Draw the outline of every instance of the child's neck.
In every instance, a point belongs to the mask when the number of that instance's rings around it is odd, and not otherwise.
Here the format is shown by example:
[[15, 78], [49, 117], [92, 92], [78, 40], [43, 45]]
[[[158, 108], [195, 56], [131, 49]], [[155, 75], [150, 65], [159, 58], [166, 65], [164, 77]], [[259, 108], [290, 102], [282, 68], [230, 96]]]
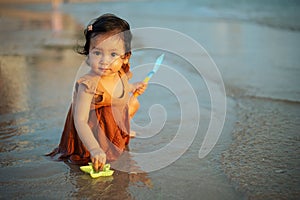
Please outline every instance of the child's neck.
[[111, 96], [119, 98], [120, 97], [123, 95], [123, 85], [121, 80], [117, 72], [116, 74], [109, 76], [101, 76], [101, 78], [100, 80], [103, 86], [106, 90]]
[[108, 81], [114, 81], [118, 79], [119, 78], [117, 73], [115, 73], [115, 74], [103, 76], [101, 76], [101, 80]]

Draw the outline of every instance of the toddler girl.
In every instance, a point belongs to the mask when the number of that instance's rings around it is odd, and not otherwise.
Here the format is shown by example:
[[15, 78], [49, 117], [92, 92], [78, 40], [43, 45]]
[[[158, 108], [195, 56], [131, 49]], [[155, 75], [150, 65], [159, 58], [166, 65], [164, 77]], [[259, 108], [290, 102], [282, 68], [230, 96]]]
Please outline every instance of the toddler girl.
[[130, 126], [129, 121], [140, 106], [135, 96], [129, 93], [135, 93], [142, 94], [148, 86], [142, 82], [131, 84], [127, 81], [131, 76], [129, 61], [131, 54], [131, 41], [132, 37], [129, 24], [124, 20], [112, 14], [105, 14], [92, 21], [84, 31], [86, 42], [83, 48], [79, 53], [87, 56], [85, 63], [89, 68], [89, 71], [78, 79], [75, 84], [72, 103], [68, 113], [59, 146], [47, 155], [52, 156], [59, 155], [60, 160], [69, 160], [71, 163], [84, 165], [91, 160], [95, 170], [101, 169], [106, 162], [110, 162], [116, 160], [124, 150], [129, 141]]

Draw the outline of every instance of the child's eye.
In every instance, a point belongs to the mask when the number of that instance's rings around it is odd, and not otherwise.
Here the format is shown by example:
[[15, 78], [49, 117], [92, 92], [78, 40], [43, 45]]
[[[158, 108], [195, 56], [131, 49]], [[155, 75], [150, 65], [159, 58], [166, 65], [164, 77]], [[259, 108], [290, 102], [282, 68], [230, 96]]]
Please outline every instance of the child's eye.
[[114, 52], [110, 54], [112, 55], [110, 56], [114, 57], [118, 56], [118, 54]]
[[99, 51], [94, 51], [93, 53], [97, 56], [101, 55], [101, 52]]

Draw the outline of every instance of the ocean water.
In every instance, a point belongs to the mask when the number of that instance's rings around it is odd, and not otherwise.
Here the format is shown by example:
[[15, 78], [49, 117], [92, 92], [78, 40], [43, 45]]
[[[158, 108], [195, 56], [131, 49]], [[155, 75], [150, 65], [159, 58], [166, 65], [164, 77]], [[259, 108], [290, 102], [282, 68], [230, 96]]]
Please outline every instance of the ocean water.
[[[13, 5], [13, 8], [25, 10], [23, 19], [15, 15], [5, 14], [1, 23], [9, 24], [12, 29], [9, 40], [4, 39], [7, 35], [5, 29], [1, 28], [1, 39], [7, 45], [1, 51], [1, 84], [5, 86], [1, 91], [1, 111], [1, 198], [94, 198], [137, 199], [198, 199], [200, 195], [206, 199], [242, 199], [246, 198], [261, 199], [297, 199], [299, 195], [299, 127], [300, 114], [299, 109], [300, 91], [298, 78], [300, 74], [299, 58], [300, 46], [299, 5], [298, 1], [240, 1], [236, 0], [226, 1], [132, 1], [85, 3], [66, 3], [61, 5], [60, 11], [69, 14], [78, 24], [71, 20], [63, 18], [61, 34], [57, 37], [51, 28], [51, 4], [35, 4]], [[145, 128], [155, 117], [166, 116], [166, 121], [159, 134], [152, 136], [154, 129], [148, 128], [146, 138], [142, 137], [144, 133], [136, 127], [138, 138], [131, 140], [130, 150], [139, 153], [154, 151], [166, 146], [175, 136], [181, 121], [181, 103], [189, 106], [188, 97], [182, 103], [172, 88], [180, 88], [179, 93], [184, 95], [186, 86], [173, 80], [180, 74], [187, 80], [195, 94], [200, 112], [200, 121], [189, 119], [185, 122], [192, 127], [196, 124], [200, 126], [191, 145], [178, 160], [159, 170], [149, 173], [129, 174], [118, 170], [112, 178], [93, 180], [78, 170], [79, 167], [49, 160], [42, 156], [58, 144], [70, 100], [73, 82], [82, 58], [76, 55], [70, 46], [62, 44], [78, 41], [82, 26], [86, 26], [90, 20], [106, 12], [114, 13], [128, 20], [132, 28], [151, 27], [159, 27], [174, 30], [183, 34], [202, 46], [212, 58], [221, 74], [225, 86], [227, 107], [225, 124], [220, 138], [208, 156], [199, 160], [199, 150], [208, 129], [212, 104], [204, 76], [199, 74], [188, 58], [167, 50], [166, 54], [165, 65], [153, 80], [159, 82], [165, 75], [173, 84], [166, 86], [155, 84], [150, 84], [147, 93], [140, 97], [142, 107], [135, 119], [136, 124]], [[142, 79], [147, 72], [136, 66], [149, 67], [163, 50], [152, 48], [133, 51], [132, 68], [137, 72], [134, 80]], [[188, 54], [203, 66], [213, 66], [204, 59], [203, 54], [186, 47]], [[11, 20], [16, 16], [20, 20], [15, 27]], [[24, 38], [36, 41], [33, 46], [31, 42], [20, 42]], [[170, 66], [177, 74], [167, 73]], [[173, 40], [175, 48], [177, 40]]]
[[[217, 0], [212, 1], [206, 0], [192, 0], [182, 1], [178, 0], [172, 1], [167, 0], [159, 1], [156, 0], [150, 1], [146, 0], [142, 1], [95, 2], [91, 1], [88, 3], [66, 3], [61, 6], [65, 12], [77, 13], [74, 17], [83, 24], [87, 24], [88, 21], [95, 16], [102, 13], [109, 12], [117, 13], [130, 21], [135, 22], [131, 24], [135, 27], [146, 26], [152, 25], [157, 26], [157, 18], [161, 19], [160, 24], [164, 21], [169, 21], [164, 26], [170, 26], [170, 22], [173, 19], [182, 20], [187, 22], [187, 18], [194, 17], [207, 20], [221, 19], [224, 20], [237, 20], [256, 23], [277, 28], [287, 29], [297, 31], [299, 30], [299, 20], [300, 16], [299, 12], [300, 3], [296, 0], [288, 0], [284, 1], [278, 0], [255, 0], [251, 1], [241, 0], [231, 0], [227, 1]], [[51, 5], [40, 4], [33, 7], [20, 4], [15, 6], [24, 7], [32, 10], [47, 11], [51, 10]]]
[[[170, 1], [139, 1], [131, 2], [123, 1], [116, 3], [108, 2], [80, 5], [70, 4], [65, 6], [67, 10], [70, 8], [75, 11], [81, 13], [85, 13], [84, 16], [77, 15], [76, 17], [84, 24], [90, 19], [83, 17], [89, 13], [94, 14], [106, 12], [111, 12], [118, 13], [130, 20], [134, 20], [133, 26], [147, 26], [149, 22], [150, 24], [156, 26], [150, 22], [157, 23], [157, 18], [161, 19], [160, 23], [173, 19], [186, 21], [187, 23], [189, 17], [208, 20], [218, 19], [229, 20], [238, 20], [257, 23], [278, 28], [283, 28], [293, 30], [299, 30], [299, 1], [293, 0], [284, 1], [276, 0], [275, 1], [269, 0], [258, 1], [260, 0], [248, 1], [231, 0], [227, 1], [217, 0], [212, 1], [206, 0]], [[141, 23], [136, 23], [136, 21], [141, 21]], [[134, 16], [140, 16], [138, 19]]]
[[[300, 97], [298, 84], [299, 70], [298, 62], [300, 41], [299, 38], [300, 16], [298, 11], [300, 7], [299, 1], [240, 1], [236, 0], [226, 1], [190, 1], [149, 1], [117, 2], [119, 3], [108, 2], [85, 4], [65, 4], [62, 8], [65, 12], [70, 13], [76, 20], [85, 26], [93, 18], [107, 12], [111, 12], [127, 19], [133, 28], [150, 27], [161, 27], [177, 31], [193, 39], [207, 51], [217, 65], [226, 83], [231, 85], [228, 91], [233, 92], [246, 92], [248, 96], [257, 96], [265, 98], [278, 99], [293, 101], [299, 101]], [[240, 77], [237, 80], [236, 74]]]

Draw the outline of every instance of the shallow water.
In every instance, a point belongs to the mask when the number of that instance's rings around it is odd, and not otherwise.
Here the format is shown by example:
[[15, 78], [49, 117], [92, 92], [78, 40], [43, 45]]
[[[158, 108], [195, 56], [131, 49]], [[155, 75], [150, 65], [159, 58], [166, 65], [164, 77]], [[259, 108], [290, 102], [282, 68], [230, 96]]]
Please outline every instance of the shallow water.
[[[51, 11], [51, 5], [45, 4], [16, 6], [27, 11], [21, 12], [1, 9], [1, 23], [6, 25], [1, 27], [1, 40], [3, 44], [1, 51], [1, 85], [0, 118], [1, 167], [0, 171], [1, 187], [1, 198], [95, 198], [100, 196], [104, 199], [192, 199], [241, 199], [245, 198], [262, 199], [297, 199], [299, 195], [299, 93], [299, 34], [296, 21], [282, 20], [298, 16], [292, 11], [289, 15], [282, 13], [276, 18], [274, 10], [281, 8], [275, 3], [273, 7], [260, 7], [258, 2], [249, 5], [232, 3], [224, 5], [221, 2], [214, 4], [209, 1], [195, 1], [177, 3], [174, 10], [172, 1], [163, 1], [160, 5], [164, 12], [156, 8], [157, 2], [140, 2], [120, 3], [66, 4], [61, 7], [83, 25], [100, 13], [113, 12], [129, 20], [133, 27], [148, 26], [160, 26], [179, 30], [192, 37], [205, 47], [218, 65], [225, 83], [228, 97], [226, 122], [221, 137], [211, 153], [203, 159], [199, 159], [198, 152], [208, 127], [210, 103], [209, 96], [203, 79], [191, 70], [188, 64], [168, 54], [172, 59], [165, 61], [190, 80], [191, 84], [197, 95], [201, 116], [198, 132], [192, 144], [178, 160], [166, 167], [154, 172], [133, 174], [117, 171], [113, 177], [94, 180], [84, 174], [75, 166], [60, 162], [54, 162], [43, 156], [55, 147], [59, 141], [70, 99], [74, 79], [82, 58], [74, 53], [72, 46], [78, 38], [79, 26], [72, 19]], [[169, 143], [178, 127], [180, 111], [178, 99], [169, 89], [152, 83], [146, 93], [141, 97], [142, 107], [134, 121], [141, 126], [147, 125], [150, 121], [148, 110], [158, 98], [168, 114], [164, 130], [150, 139], [136, 138], [131, 141], [130, 150], [134, 152], [147, 152], [159, 149]], [[144, 62], [148, 63], [155, 59], [157, 52], [149, 50], [135, 53], [132, 59], [133, 66]], [[136, 79], [142, 78], [145, 72], [141, 72]], [[287, 10], [293, 10], [293, 4], [289, 4]], [[255, 24], [263, 22], [266, 26]], [[139, 136], [144, 134], [138, 131]]]
[[[130, 174], [116, 170], [113, 177], [93, 179], [79, 170], [78, 166], [71, 165], [61, 162], [55, 162], [43, 156], [54, 148], [58, 144], [71, 97], [73, 82], [83, 58], [75, 54], [69, 41], [76, 41], [77, 26], [73, 21], [62, 16], [63, 21], [69, 21], [66, 30], [57, 33], [53, 26], [48, 26], [51, 21], [51, 13], [45, 14], [45, 19], [37, 20], [40, 13], [25, 11], [28, 17], [14, 20], [8, 16], [1, 22], [15, 21], [11, 28], [17, 31], [6, 44], [9, 51], [1, 55], [1, 85], [6, 89], [1, 89], [1, 108], [0, 128], [1, 132], [1, 189], [1, 198], [16, 198], [20, 199], [43, 198], [68, 198], [95, 198], [108, 199], [175, 199], [190, 198], [195, 199], [202, 195], [209, 199], [239, 199], [244, 196], [235, 190], [229, 183], [221, 169], [219, 159], [221, 150], [230, 143], [228, 136], [232, 125], [227, 125], [226, 132], [227, 136], [221, 138], [222, 143], [218, 144], [212, 153], [205, 159], [198, 159], [198, 152], [206, 130], [209, 118], [209, 96], [202, 78], [195, 76], [188, 70], [181, 71], [195, 81], [193, 86], [203, 98], [200, 102], [202, 117], [199, 130], [193, 144], [183, 156], [169, 166], [154, 172], [146, 173]], [[148, 92], [141, 98], [142, 108], [136, 117], [135, 122], [143, 126], [149, 124], [148, 110], [156, 100], [156, 96], [149, 94], [157, 92], [161, 99], [160, 103], [168, 114], [164, 129], [154, 137], [146, 140], [141, 138], [132, 139], [130, 146], [131, 151], [137, 152], [150, 151], [163, 147], [174, 137], [180, 121], [180, 111], [176, 97], [168, 88], [153, 84], [149, 86]], [[28, 37], [39, 31], [35, 38], [37, 42], [33, 44], [27, 40], [19, 39]], [[139, 58], [144, 55], [155, 56], [156, 52], [136, 52]], [[232, 124], [234, 120], [233, 114], [226, 123]], [[132, 63], [144, 62], [133, 58]], [[13, 46], [20, 43], [20, 47]], [[59, 41], [64, 41], [63, 46]], [[3, 33], [1, 37], [6, 37]]]

